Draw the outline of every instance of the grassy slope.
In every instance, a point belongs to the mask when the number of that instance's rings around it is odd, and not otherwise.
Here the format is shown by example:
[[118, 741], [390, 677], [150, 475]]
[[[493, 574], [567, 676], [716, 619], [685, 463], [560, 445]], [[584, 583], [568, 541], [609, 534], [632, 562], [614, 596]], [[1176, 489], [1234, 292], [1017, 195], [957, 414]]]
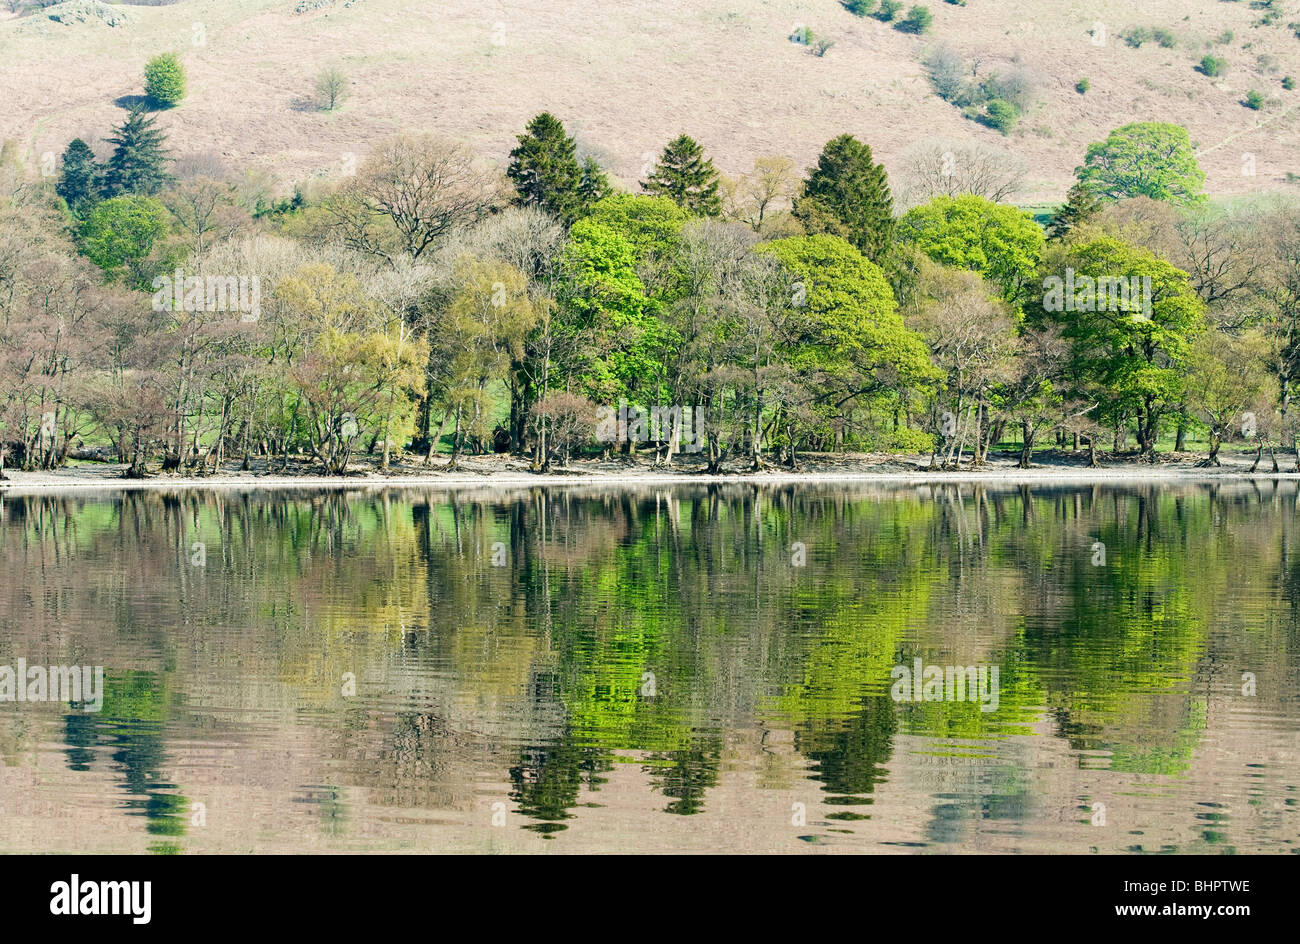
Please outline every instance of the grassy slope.
[[[848, 130], [870, 143], [887, 165], [911, 142], [934, 136], [969, 137], [1006, 144], [1032, 161], [1025, 202], [1059, 200], [1087, 143], [1129, 120], [1169, 120], [1187, 125], [1202, 152], [1209, 192], [1224, 196], [1295, 187], [1286, 172], [1300, 173], [1300, 109], [1300, 91], [1281, 90], [1282, 75], [1300, 76], [1300, 41], [1286, 23], [1300, 20], [1300, 2], [1282, 0], [1287, 10], [1274, 26], [1253, 28], [1260, 15], [1244, 0], [1155, 0], [1139, 5], [1123, 0], [970, 0], [964, 8], [933, 0], [934, 32], [910, 37], [872, 19], [857, 19], [832, 0], [446, 0], [367, 0], [300, 16], [292, 13], [296, 0], [185, 0], [168, 7], [122, 7], [132, 23], [116, 30], [97, 23], [65, 26], [36, 18], [0, 20], [0, 137], [18, 140], [32, 163], [77, 135], [97, 141], [122, 114], [114, 100], [140, 91], [142, 64], [157, 51], [178, 50], [190, 72], [188, 101], [164, 117], [177, 153], [215, 152], [233, 166], [260, 166], [285, 182], [334, 174], [350, 154], [361, 158], [375, 138], [398, 130], [425, 129], [459, 137], [501, 160], [528, 117], [549, 108], [627, 185], [634, 186], [648, 157], [682, 130], [700, 138], [725, 172], [742, 171], [758, 154], [783, 153], [805, 166], [832, 135]], [[917, 60], [937, 40], [982, 59], [986, 73], [1017, 62], [1041, 75], [1042, 101], [1008, 140], [967, 120], [931, 93]], [[340, 64], [355, 80], [353, 98], [333, 115], [295, 107], [325, 64]], [[1236, 41], [1214, 50], [1230, 61], [1228, 74], [1214, 81], [1193, 71], [1208, 42], [1227, 28], [1236, 31]], [[1127, 47], [1118, 35], [1133, 25], [1168, 28], [1180, 39], [1177, 49]], [[823, 59], [786, 39], [797, 23], [837, 41]], [[1272, 101], [1259, 113], [1238, 104], [1248, 88], [1260, 88]], [[1110, 41], [1097, 48], [1087, 34], [1096, 19], [1106, 23]], [[1257, 176], [1242, 176], [1242, 153], [1255, 153]], [[1074, 81], [1086, 74], [1093, 88], [1086, 96], [1074, 92]], [[206, 45], [191, 44], [194, 23], [204, 24]]]

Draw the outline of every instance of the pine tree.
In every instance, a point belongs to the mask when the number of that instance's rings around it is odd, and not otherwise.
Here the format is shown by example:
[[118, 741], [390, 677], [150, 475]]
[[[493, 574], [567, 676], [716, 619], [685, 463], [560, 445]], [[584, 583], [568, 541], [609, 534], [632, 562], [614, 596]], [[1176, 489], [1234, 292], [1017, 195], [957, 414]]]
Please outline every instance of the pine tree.
[[142, 107], [133, 107], [125, 121], [107, 141], [114, 145], [114, 151], [106, 166], [102, 187], [104, 197], [110, 197], [133, 193], [149, 195], [155, 194], [172, 179], [164, 167], [171, 159], [165, 146], [165, 134]]
[[842, 235], [872, 261], [881, 262], [891, 243], [894, 225], [892, 197], [883, 165], [874, 163], [870, 147], [845, 133], [827, 143], [804, 183], [803, 195], [795, 201], [794, 214], [810, 234], [823, 233]]
[[1053, 240], [1061, 240], [1074, 228], [1094, 215], [1101, 207], [1101, 201], [1089, 186], [1081, 182], [1076, 182], [1067, 193], [1067, 202], [1060, 207], [1050, 220], [1047, 229], [1047, 237]]
[[561, 122], [548, 112], [543, 112], [530, 121], [523, 135], [518, 136], [518, 145], [511, 151], [507, 175], [517, 189], [520, 204], [538, 206], [568, 224], [574, 223], [592, 201], [583, 187], [593, 167], [599, 178], [592, 184], [603, 183], [603, 189], [608, 189], [608, 183], [591, 158], [582, 166], [577, 159], [575, 142], [566, 132]]
[[607, 176], [594, 158], [588, 157], [583, 162], [578, 190], [585, 210], [597, 201], [612, 193], [613, 189]]
[[95, 162], [93, 151], [82, 139], [76, 138], [69, 143], [62, 154], [62, 167], [55, 188], [56, 192], [74, 213], [78, 213], [97, 198], [99, 169]]
[[647, 180], [641, 183], [644, 190], [653, 195], [667, 197], [689, 212], [704, 216], [718, 216], [721, 211], [721, 200], [718, 193], [719, 175], [710, 159], [705, 158], [702, 147], [688, 135], [681, 135], [667, 145]]

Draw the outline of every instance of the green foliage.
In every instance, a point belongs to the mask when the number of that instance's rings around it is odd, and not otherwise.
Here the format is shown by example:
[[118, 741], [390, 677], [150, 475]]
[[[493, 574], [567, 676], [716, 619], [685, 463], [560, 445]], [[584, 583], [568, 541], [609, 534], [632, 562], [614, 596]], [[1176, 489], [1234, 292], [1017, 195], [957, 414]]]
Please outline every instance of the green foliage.
[[849, 12], [858, 17], [865, 17], [876, 7], [876, 0], [842, 0], [843, 7]]
[[783, 353], [787, 363], [836, 390], [861, 390], [865, 381], [874, 390], [901, 390], [930, 381], [936, 375], [923, 340], [906, 326], [897, 311], [893, 292], [882, 270], [848, 242], [831, 235], [812, 235], [763, 243], [758, 249], [772, 253], [805, 290], [805, 304], [795, 310], [796, 325], [789, 334], [800, 342], [787, 347]]
[[1067, 194], [1067, 201], [1052, 215], [1048, 230], [1049, 239], [1061, 240], [1080, 223], [1092, 217], [1101, 207], [1101, 201], [1089, 188], [1076, 181]]
[[1130, 28], [1121, 34], [1121, 37], [1127, 45], [1133, 48], [1139, 48], [1145, 43], [1151, 40], [1152, 36], [1151, 32], [1148, 28], [1139, 26]]
[[993, 128], [1005, 135], [1009, 134], [1014, 128], [1020, 116], [1020, 110], [1013, 104], [1005, 100], [996, 98], [988, 101], [985, 105], [985, 110], [977, 118], [981, 123]]
[[879, 9], [874, 15], [875, 18], [883, 22], [891, 22], [901, 10], [903, 6], [902, 0], [881, 0]]
[[897, 23], [895, 28], [902, 32], [914, 34], [921, 34], [928, 31], [932, 23], [932, 15], [928, 8], [922, 5], [914, 5], [909, 9], [907, 17]]
[[818, 57], [822, 57], [835, 45], [835, 41], [825, 38], [817, 38], [812, 43], [810, 47], [810, 52]]
[[1076, 91], [1080, 94], [1085, 94], [1090, 90], [1091, 84], [1088, 78], [1085, 77], [1080, 79], [1076, 82], [1075, 87]]
[[63, 153], [60, 173], [55, 189], [74, 214], [79, 214], [98, 198], [99, 172], [92, 149], [79, 137], [68, 144]]
[[874, 162], [870, 147], [845, 133], [827, 142], [804, 184], [802, 195], [795, 200], [793, 212], [808, 232], [842, 236], [873, 261], [883, 259], [889, 247], [893, 232], [893, 202], [884, 166]]
[[1208, 54], [1205, 54], [1196, 69], [1208, 77], [1216, 77], [1222, 74], [1226, 69], [1227, 63], [1225, 59]]
[[683, 228], [690, 218], [688, 213], [668, 198], [629, 194], [615, 194], [602, 199], [591, 207], [587, 218], [593, 223], [607, 228], [626, 242], [631, 250], [634, 263], [641, 265], [658, 263], [671, 257], [679, 245]]
[[1168, 49], [1176, 47], [1176, 39], [1172, 32], [1163, 28], [1157, 28], [1152, 31], [1152, 37], [1160, 47]]
[[538, 207], [570, 225], [609, 190], [609, 182], [596, 162], [589, 158], [580, 164], [577, 158], [575, 142], [566, 132], [560, 121], [548, 112], [543, 112], [530, 121], [524, 133], [518, 137], [518, 145], [510, 152], [507, 176], [515, 186], [519, 203]]
[[640, 379], [655, 374], [653, 360], [662, 328], [653, 313], [646, 291], [636, 271], [636, 249], [616, 228], [590, 216], [575, 223], [561, 259], [562, 295], [576, 331], [585, 339], [585, 354], [574, 373], [575, 382], [584, 395], [605, 404], [636, 391]]
[[951, 104], [963, 108], [964, 116], [1008, 134], [1020, 116], [1032, 108], [1038, 98], [1038, 83], [1032, 73], [1019, 67], [1006, 73], [993, 73], [977, 84], [971, 81], [972, 67], [954, 50], [942, 45], [930, 51], [924, 60], [927, 76], [936, 93]]
[[718, 216], [721, 211], [721, 200], [718, 193], [719, 175], [710, 159], [705, 158], [702, 147], [690, 137], [682, 134], [667, 145], [649, 176], [641, 185], [649, 194], [667, 197], [692, 214], [703, 216]]
[[1248, 91], [1243, 103], [1247, 107], [1254, 110], [1258, 110], [1262, 108], [1265, 102], [1264, 96], [1258, 91], [1253, 89]]
[[175, 106], [183, 100], [186, 92], [186, 76], [184, 68], [174, 54], [166, 53], [151, 58], [145, 68], [145, 93], [150, 102], [156, 107], [165, 108]]
[[940, 196], [907, 212], [900, 221], [898, 231], [900, 240], [913, 245], [934, 261], [945, 265], [976, 272], [1000, 287], [1003, 297], [1009, 302], [1019, 305], [1026, 300], [1041, 258], [1044, 240], [1042, 231], [1029, 214], [1012, 206], [994, 203], [974, 194], [956, 197]]
[[167, 235], [169, 227], [167, 210], [160, 202], [147, 196], [131, 195], [107, 199], [94, 206], [80, 227], [79, 240], [81, 251], [111, 278], [122, 279], [137, 288], [146, 288], [148, 281], [145, 263], [161, 240]]
[[1293, 90], [1296, 86], [1295, 79], [1291, 76], [1286, 76], [1281, 81], [1282, 88], [1286, 90]]
[[[1044, 295], [1042, 317], [1059, 325], [1070, 344], [1073, 375], [1091, 378], [1108, 396], [1108, 413], [1138, 416], [1140, 444], [1144, 453], [1153, 453], [1161, 419], [1178, 405], [1184, 391], [1186, 363], [1191, 343], [1205, 329], [1204, 308], [1186, 273], [1147, 250], [1107, 236], [1069, 247], [1056, 255], [1046, 270], [1060, 280], [1069, 272], [1077, 287], [1075, 303], [1064, 308], [1050, 303], [1051, 294]], [[1150, 280], [1149, 306], [1131, 295], [1117, 306], [1097, 283], [1098, 279]]]
[[165, 146], [165, 133], [155, 125], [156, 118], [146, 114], [143, 108], [131, 108], [123, 123], [107, 141], [114, 145], [114, 151], [105, 168], [102, 183], [103, 195], [109, 197], [135, 193], [147, 195], [157, 194], [172, 179], [165, 166], [172, 160]]
[[1138, 196], [1181, 204], [1199, 203], [1204, 199], [1201, 192], [1205, 176], [1197, 161], [1187, 130], [1182, 126], [1165, 123], [1132, 123], [1113, 130], [1105, 141], [1093, 143], [1088, 147], [1083, 165], [1076, 170], [1077, 179], [1100, 200], [1115, 201]]

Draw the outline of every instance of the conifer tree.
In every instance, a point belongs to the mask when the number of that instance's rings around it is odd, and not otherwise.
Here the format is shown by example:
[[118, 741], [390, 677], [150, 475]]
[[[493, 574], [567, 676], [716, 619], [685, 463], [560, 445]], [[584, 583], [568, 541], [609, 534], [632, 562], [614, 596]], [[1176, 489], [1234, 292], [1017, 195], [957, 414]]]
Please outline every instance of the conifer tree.
[[103, 196], [110, 197], [126, 194], [154, 195], [172, 179], [165, 169], [171, 158], [165, 146], [165, 134], [141, 106], [131, 109], [125, 121], [107, 141], [114, 145], [114, 151], [106, 166], [102, 187]]
[[97, 198], [99, 183], [99, 170], [92, 150], [81, 138], [75, 138], [69, 143], [62, 154], [62, 165], [59, 177], [55, 187], [56, 192], [74, 213], [79, 213]]
[[613, 189], [606, 174], [594, 158], [588, 157], [583, 161], [580, 181], [578, 190], [581, 198], [584, 211], [597, 201], [611, 194]]
[[582, 165], [578, 161], [575, 142], [566, 132], [561, 122], [549, 112], [543, 112], [529, 122], [523, 135], [518, 136], [518, 145], [511, 151], [507, 175], [515, 186], [521, 204], [536, 206], [557, 217], [566, 224], [572, 224], [592, 202], [608, 190], [608, 181], [594, 160], [588, 158]]
[[1050, 239], [1057, 240], [1064, 239], [1070, 231], [1093, 216], [1101, 207], [1102, 202], [1087, 184], [1076, 182], [1067, 193], [1067, 202], [1059, 207], [1047, 226], [1047, 234]]
[[668, 144], [642, 187], [650, 194], [667, 197], [689, 212], [703, 216], [718, 216], [721, 212], [721, 199], [718, 193], [719, 175], [711, 160], [704, 157], [703, 148], [695, 141], [684, 133]]
[[874, 162], [870, 147], [845, 133], [828, 142], [804, 183], [803, 194], [795, 200], [794, 213], [810, 234], [823, 233], [843, 236], [872, 261], [881, 262], [891, 243], [894, 227], [892, 198], [884, 166]]

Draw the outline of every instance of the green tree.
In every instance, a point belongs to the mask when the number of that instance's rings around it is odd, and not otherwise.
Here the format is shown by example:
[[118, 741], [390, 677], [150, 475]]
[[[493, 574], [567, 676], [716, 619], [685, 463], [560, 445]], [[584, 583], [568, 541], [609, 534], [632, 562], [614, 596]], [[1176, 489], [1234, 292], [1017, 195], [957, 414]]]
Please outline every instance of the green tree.
[[[798, 374], [802, 385], [812, 391], [811, 408], [821, 418], [882, 396], [898, 396], [911, 389], [931, 383], [937, 375], [922, 337], [906, 327], [884, 272], [847, 241], [835, 236], [819, 234], [773, 241], [759, 246], [759, 251], [773, 253], [792, 278], [792, 292], [795, 297], [790, 323], [784, 327], [780, 358]], [[793, 417], [788, 409], [782, 420], [794, 446]]]
[[1113, 130], [1105, 141], [1093, 143], [1088, 147], [1083, 165], [1076, 170], [1077, 180], [1102, 202], [1109, 202], [1140, 196], [1182, 204], [1193, 204], [1203, 201], [1202, 188], [1206, 176], [1198, 164], [1186, 127], [1167, 123], [1132, 123]]
[[315, 84], [318, 105], [322, 110], [333, 111], [344, 101], [348, 94], [349, 82], [345, 72], [335, 67], [327, 67], [318, 74]]
[[1137, 417], [1139, 445], [1145, 458], [1153, 458], [1162, 417], [1181, 406], [1189, 347], [1204, 327], [1204, 307], [1187, 274], [1149, 251], [1109, 237], [1103, 237], [1060, 250], [1045, 268], [1050, 274], [1045, 280], [1041, 314], [1058, 325], [1071, 346], [1070, 371], [1079, 383], [1095, 383], [1109, 397], [1105, 412], [1116, 420], [1126, 416]]
[[800, 197], [795, 200], [793, 212], [809, 233], [821, 233], [844, 237], [872, 261], [881, 261], [890, 246], [894, 227], [892, 198], [884, 166], [873, 162], [870, 147], [845, 133], [829, 141], [819, 156], [817, 166], [810, 169]]
[[594, 157], [587, 156], [582, 163], [582, 171], [579, 183], [578, 192], [584, 209], [614, 192], [608, 177]]
[[161, 203], [150, 197], [131, 195], [107, 199], [95, 206], [81, 226], [79, 235], [82, 252], [112, 278], [120, 278], [138, 288], [146, 288], [150, 277], [147, 262], [157, 245], [168, 234], [168, 212]]
[[1188, 405], [1207, 430], [1209, 438], [1209, 453], [1203, 464], [1209, 466], [1219, 466], [1218, 455], [1222, 441], [1234, 433], [1244, 414], [1253, 407], [1266, 390], [1276, 394], [1277, 384], [1268, 369], [1271, 360], [1268, 339], [1257, 331], [1236, 335], [1215, 330], [1204, 332], [1192, 345], [1188, 357], [1187, 387]]
[[704, 216], [718, 216], [721, 212], [721, 200], [718, 193], [719, 175], [711, 160], [705, 157], [702, 146], [684, 133], [669, 143], [665, 148], [647, 180], [641, 184], [649, 194], [667, 197], [692, 214]]
[[114, 145], [114, 152], [107, 163], [102, 183], [102, 194], [108, 198], [127, 194], [153, 195], [172, 179], [165, 169], [171, 159], [165, 144], [165, 133], [154, 124], [156, 119], [146, 114], [144, 108], [136, 107], [131, 109], [123, 123], [107, 141]]
[[567, 323], [565, 330], [578, 336], [580, 343], [573, 345], [574, 360], [566, 369], [580, 391], [598, 403], [613, 404], [619, 396], [635, 394], [644, 380], [657, 374], [655, 356], [659, 348], [663, 327], [651, 311], [643, 283], [636, 272], [636, 250], [633, 244], [613, 226], [591, 216], [578, 221], [570, 230], [570, 239], [561, 256], [559, 293]]
[[580, 164], [576, 154], [576, 143], [566, 132], [561, 122], [548, 112], [543, 112], [529, 122], [516, 147], [511, 151], [507, 174], [518, 194], [518, 203], [536, 206], [571, 225], [597, 199], [608, 189], [608, 183], [598, 165], [591, 158]]
[[174, 54], [165, 53], [150, 59], [145, 68], [145, 93], [151, 104], [157, 107], [165, 108], [175, 106], [184, 98], [186, 91], [186, 76], [184, 68]]
[[97, 200], [99, 181], [99, 170], [92, 150], [82, 139], [76, 138], [69, 143], [62, 154], [62, 164], [59, 177], [55, 188], [57, 193], [74, 213], [80, 213], [82, 209]]
[[627, 241], [632, 251], [634, 263], [644, 268], [654, 266], [674, 253], [680, 240], [683, 228], [690, 218], [688, 213], [669, 198], [630, 194], [616, 194], [604, 198], [593, 205], [588, 215], [590, 220], [608, 228]]
[[1061, 205], [1053, 215], [1047, 229], [1048, 237], [1054, 240], [1061, 240], [1076, 226], [1092, 217], [1101, 207], [1101, 202], [1089, 188], [1076, 181], [1067, 194], [1067, 202]]
[[974, 195], [955, 197], [940, 196], [909, 211], [899, 222], [899, 238], [916, 246], [935, 262], [979, 273], [1000, 287], [1003, 298], [1014, 304], [1023, 305], [1040, 262], [1044, 240], [1042, 231], [1029, 214], [1014, 207], [996, 203]]

